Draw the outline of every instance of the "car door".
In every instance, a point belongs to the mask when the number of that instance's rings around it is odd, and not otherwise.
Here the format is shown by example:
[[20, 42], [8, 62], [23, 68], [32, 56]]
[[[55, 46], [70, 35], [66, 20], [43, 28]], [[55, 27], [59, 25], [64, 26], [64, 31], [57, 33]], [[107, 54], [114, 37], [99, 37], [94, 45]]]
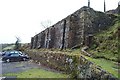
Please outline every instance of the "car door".
[[10, 55], [10, 60], [13, 61], [19, 61], [19, 54], [15, 53], [14, 53]]

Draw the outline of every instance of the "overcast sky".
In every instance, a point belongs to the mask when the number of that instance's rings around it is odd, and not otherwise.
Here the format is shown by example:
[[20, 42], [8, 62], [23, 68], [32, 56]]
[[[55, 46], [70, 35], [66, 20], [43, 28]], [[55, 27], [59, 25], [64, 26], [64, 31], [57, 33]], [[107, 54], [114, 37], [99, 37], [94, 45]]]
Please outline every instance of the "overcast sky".
[[[16, 37], [20, 37], [21, 41], [21, 42], [26, 43], [26, 42], [30, 42], [31, 37], [40, 32], [45, 29], [41, 26], [41, 22], [43, 22], [47, 20], [50, 20], [52, 23], [52, 25], [69, 15], [79, 9], [84, 6], [87, 6], [87, 1], [89, 0], [0, 0], [0, 43], [14, 43], [16, 40], [15, 36]], [[99, 11], [103, 11], [104, 9], [103, 4], [104, 6], [104, 0], [91, 0], [91, 2], [90, 4], [92, 8]], [[118, 3], [120, 0], [106, 0], [106, 9], [108, 10], [115, 9], [118, 5]]]

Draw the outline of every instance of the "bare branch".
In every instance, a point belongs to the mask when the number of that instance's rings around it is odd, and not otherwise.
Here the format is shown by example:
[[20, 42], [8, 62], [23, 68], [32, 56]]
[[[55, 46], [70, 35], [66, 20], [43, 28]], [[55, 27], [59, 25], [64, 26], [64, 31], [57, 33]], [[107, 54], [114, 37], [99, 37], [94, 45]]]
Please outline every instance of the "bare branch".
[[47, 21], [42, 21], [41, 23], [41, 27], [42, 26], [45, 28], [47, 28], [51, 26], [51, 21], [49, 20], [45, 20]]

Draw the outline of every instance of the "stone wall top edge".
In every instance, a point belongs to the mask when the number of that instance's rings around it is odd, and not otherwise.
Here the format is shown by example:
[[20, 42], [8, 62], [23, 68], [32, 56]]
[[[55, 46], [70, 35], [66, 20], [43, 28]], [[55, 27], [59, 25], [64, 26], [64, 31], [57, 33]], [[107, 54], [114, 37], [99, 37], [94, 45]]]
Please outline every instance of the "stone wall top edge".
[[[34, 37], [40, 34], [45, 32], [48, 28], [57, 27], [55, 26], [61, 23], [61, 22], [65, 20], [69, 20], [72, 15], [77, 14], [81, 12], [81, 10], [85, 9], [83, 8], [87, 9], [87, 6], [83, 6], [83, 7], [74, 12], [61, 20], [47, 28], [34, 36]], [[91, 7], [90, 9], [92, 9]]]

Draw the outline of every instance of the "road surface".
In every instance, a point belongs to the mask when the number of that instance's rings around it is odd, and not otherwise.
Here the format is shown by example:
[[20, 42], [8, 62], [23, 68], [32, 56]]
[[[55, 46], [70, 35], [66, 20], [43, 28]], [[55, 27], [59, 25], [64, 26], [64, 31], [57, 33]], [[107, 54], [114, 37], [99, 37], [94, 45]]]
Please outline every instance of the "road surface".
[[[2, 76], [3, 74], [7, 74], [7, 73], [18, 73], [18, 72], [21, 72], [29, 69], [32, 69], [32, 68], [40, 68], [40, 65], [37, 64], [36, 63], [34, 63], [30, 60], [29, 61], [21, 61], [21, 62], [9, 62], [9, 63], [2, 62], [1, 58], [2, 59], [2, 56], [0, 55], [0, 80], [1, 80], [1, 78], [5, 78], [4, 80], [7, 80], [5, 76]], [[16, 78], [14, 76], [12, 78]], [[11, 77], [10, 78], [11, 78]]]

